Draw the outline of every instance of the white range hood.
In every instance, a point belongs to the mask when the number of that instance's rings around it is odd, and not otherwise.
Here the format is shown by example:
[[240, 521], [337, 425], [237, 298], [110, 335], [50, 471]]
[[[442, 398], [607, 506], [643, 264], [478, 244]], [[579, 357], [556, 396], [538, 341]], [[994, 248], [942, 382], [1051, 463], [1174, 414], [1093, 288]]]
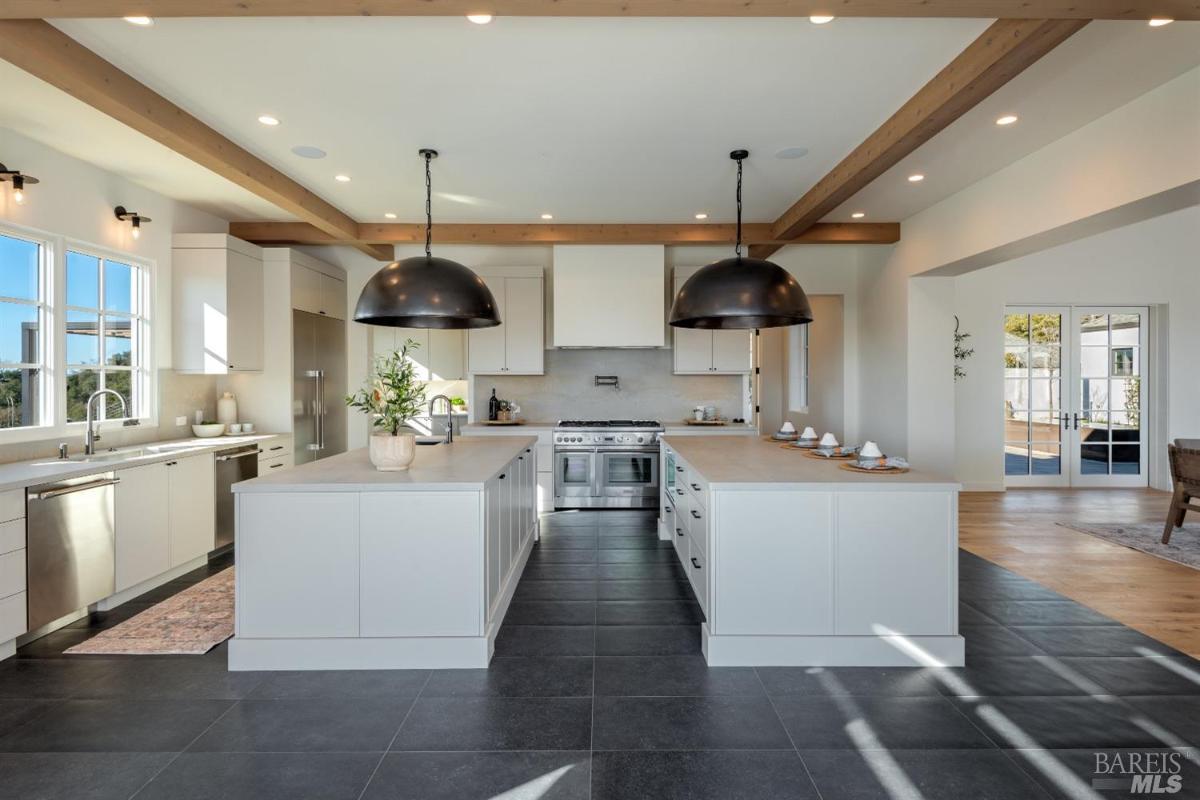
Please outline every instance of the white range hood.
[[652, 348], [665, 346], [665, 248], [661, 245], [557, 245], [553, 253], [553, 346], [560, 348]]

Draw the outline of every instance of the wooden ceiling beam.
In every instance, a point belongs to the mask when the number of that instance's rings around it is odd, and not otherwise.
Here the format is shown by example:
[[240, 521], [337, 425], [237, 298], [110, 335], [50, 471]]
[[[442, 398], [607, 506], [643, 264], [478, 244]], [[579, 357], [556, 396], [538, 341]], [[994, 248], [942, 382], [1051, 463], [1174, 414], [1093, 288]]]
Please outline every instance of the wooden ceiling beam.
[[[519, 245], [582, 244], [654, 244], [679, 245], [734, 244], [735, 226], [728, 224], [467, 224], [440, 223], [433, 227], [433, 240], [436, 244]], [[340, 245], [348, 242], [305, 223], [267, 222], [233, 222], [230, 227], [230, 235], [263, 245]], [[809, 229], [804, 235], [785, 244], [889, 244], [900, 240], [899, 223], [823, 223]], [[356, 243], [366, 246], [386, 246], [424, 242], [424, 225], [416, 223], [362, 223]], [[744, 240], [751, 246], [772, 243], [770, 223], [751, 223], [744, 226]]]
[[998, 89], [1087, 24], [1087, 20], [1041, 19], [1002, 19], [997, 21], [924, 86], [891, 117], [809, 190], [776, 221], [773, 227], [773, 238], [786, 240], [801, 234]]
[[14, 19], [122, 17], [135, 14], [159, 17], [454, 16], [484, 12], [500, 16], [569, 17], [805, 17], [816, 14], [835, 14], [842, 17], [918, 17], [1148, 20], [1156, 16], [1188, 21], [1200, 19], [1200, 3], [1195, 0], [750, 0], [526, 0], [6, 0], [0, 4], [0, 18]]

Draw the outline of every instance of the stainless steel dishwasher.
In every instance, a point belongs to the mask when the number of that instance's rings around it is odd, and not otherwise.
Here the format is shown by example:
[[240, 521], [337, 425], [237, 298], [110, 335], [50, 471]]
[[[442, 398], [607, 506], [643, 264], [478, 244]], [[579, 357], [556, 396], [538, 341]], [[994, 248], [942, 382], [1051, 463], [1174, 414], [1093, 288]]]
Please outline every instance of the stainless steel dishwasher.
[[30, 631], [115, 593], [114, 485], [120, 481], [113, 471], [31, 487], [27, 491], [27, 622]]
[[215, 548], [219, 549], [234, 543], [235, 531], [234, 496], [231, 489], [232, 484], [258, 477], [258, 458], [262, 451], [257, 444], [250, 444], [219, 451], [215, 454], [216, 488], [216, 523]]

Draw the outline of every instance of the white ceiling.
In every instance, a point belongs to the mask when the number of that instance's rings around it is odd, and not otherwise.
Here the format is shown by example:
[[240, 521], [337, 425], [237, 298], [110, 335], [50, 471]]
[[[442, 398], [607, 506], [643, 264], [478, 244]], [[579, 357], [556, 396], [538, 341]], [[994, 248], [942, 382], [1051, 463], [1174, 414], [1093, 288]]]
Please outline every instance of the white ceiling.
[[[757, 222], [774, 219], [982, 31], [989, 20], [838, 20], [825, 27], [794, 19], [504, 19], [479, 27], [459, 18], [326, 18], [318, 19], [169, 19], [141, 29], [118, 20], [58, 21], [61, 29], [359, 220], [381, 222], [386, 211], [414, 221], [424, 214], [419, 146], [436, 146], [444, 156], [434, 163], [435, 221], [536, 222], [544, 211], [562, 222], [689, 222], [701, 210], [714, 222], [733, 219], [733, 170], [727, 151], [746, 146], [746, 218]], [[831, 216], [841, 220], [860, 207], [873, 219], [902, 219], [1200, 63], [1200, 22], [1153, 29], [1138, 23], [1093, 23]], [[290, 219], [287, 214], [1, 61], [0, 124], [229, 219]], [[291, 155], [293, 145], [316, 145], [330, 154], [313, 162]], [[777, 160], [772, 153], [795, 144], [810, 149], [802, 160]], [[997, 130], [993, 118], [1008, 111], [1022, 116], [1017, 125]], [[262, 112], [276, 115], [284, 124], [268, 129], [254, 121]], [[902, 178], [917, 166], [929, 177], [916, 187]], [[347, 185], [332, 180], [337, 172], [353, 176]]]

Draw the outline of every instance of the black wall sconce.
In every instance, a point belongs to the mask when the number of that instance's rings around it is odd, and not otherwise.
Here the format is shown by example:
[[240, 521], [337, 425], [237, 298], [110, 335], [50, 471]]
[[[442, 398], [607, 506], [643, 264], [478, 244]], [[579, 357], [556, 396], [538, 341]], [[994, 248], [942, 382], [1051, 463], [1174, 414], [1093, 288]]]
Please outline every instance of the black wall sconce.
[[0, 163], [0, 182], [11, 181], [13, 184], [13, 198], [15, 202], [19, 204], [23, 203], [25, 198], [24, 191], [25, 186], [39, 183], [38, 178], [23, 174], [17, 170], [10, 170], [4, 164]]
[[142, 223], [148, 223], [152, 221], [151, 218], [141, 215], [136, 212], [127, 211], [124, 207], [119, 205], [114, 210], [116, 218], [122, 221], [127, 221], [131, 222], [131, 232], [134, 239], [140, 238], [140, 227]]

